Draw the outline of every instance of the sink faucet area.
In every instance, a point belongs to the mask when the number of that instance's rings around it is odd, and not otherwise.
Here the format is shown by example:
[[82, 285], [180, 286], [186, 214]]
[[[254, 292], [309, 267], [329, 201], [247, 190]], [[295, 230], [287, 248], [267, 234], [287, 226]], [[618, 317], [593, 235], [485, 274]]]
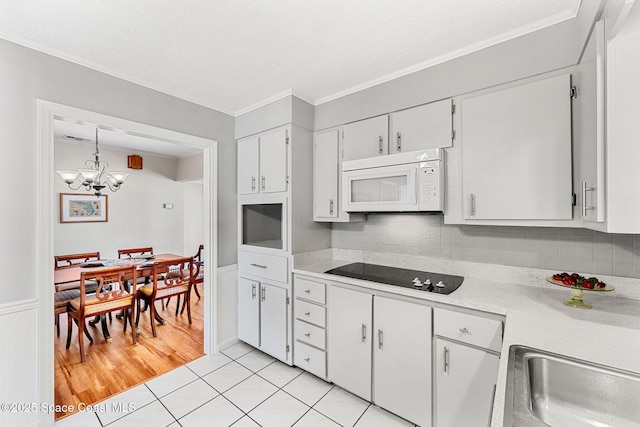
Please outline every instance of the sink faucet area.
[[511, 346], [509, 353], [504, 426], [532, 427], [537, 426], [564, 427], [640, 427], [640, 406], [637, 401], [640, 394], [640, 375], [523, 346]]

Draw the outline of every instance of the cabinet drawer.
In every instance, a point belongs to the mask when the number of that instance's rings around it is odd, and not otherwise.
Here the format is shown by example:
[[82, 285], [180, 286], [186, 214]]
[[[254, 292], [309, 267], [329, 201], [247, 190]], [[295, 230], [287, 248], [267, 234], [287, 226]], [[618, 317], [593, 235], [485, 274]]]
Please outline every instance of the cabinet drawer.
[[288, 261], [287, 257], [283, 257], [272, 255], [255, 253], [249, 252], [239, 251], [238, 256], [238, 266], [240, 274], [249, 274], [285, 283], [288, 283]]
[[294, 350], [294, 364], [299, 367], [321, 378], [326, 378], [326, 353], [296, 340]]
[[468, 314], [436, 308], [434, 311], [434, 333], [439, 336], [500, 352], [502, 345], [502, 322], [498, 320], [490, 319]]
[[308, 300], [324, 305], [326, 301], [325, 283], [313, 281], [296, 275], [294, 283], [294, 296], [297, 298]]
[[326, 349], [326, 338], [325, 329], [320, 327], [309, 324], [296, 319], [294, 327], [294, 338], [299, 341], [309, 344], [324, 350]]
[[294, 302], [294, 315], [296, 319], [300, 319], [324, 328], [326, 323], [325, 311], [325, 307], [320, 306], [310, 303], [296, 299]]

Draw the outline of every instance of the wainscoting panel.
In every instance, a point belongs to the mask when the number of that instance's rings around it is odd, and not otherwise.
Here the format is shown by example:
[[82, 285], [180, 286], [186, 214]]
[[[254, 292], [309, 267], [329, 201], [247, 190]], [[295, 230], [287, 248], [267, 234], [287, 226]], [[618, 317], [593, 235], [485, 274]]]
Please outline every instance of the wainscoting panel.
[[218, 342], [217, 351], [223, 350], [233, 345], [238, 342], [237, 321], [237, 264], [217, 268], [218, 290], [216, 308], [216, 314], [218, 321]]
[[41, 406], [38, 400], [38, 389], [37, 366], [38, 361], [37, 348], [38, 327], [37, 300], [33, 299], [3, 304], [0, 304], [0, 342], [3, 348], [0, 361], [0, 403], [2, 407], [0, 411], [0, 426], [37, 426]]

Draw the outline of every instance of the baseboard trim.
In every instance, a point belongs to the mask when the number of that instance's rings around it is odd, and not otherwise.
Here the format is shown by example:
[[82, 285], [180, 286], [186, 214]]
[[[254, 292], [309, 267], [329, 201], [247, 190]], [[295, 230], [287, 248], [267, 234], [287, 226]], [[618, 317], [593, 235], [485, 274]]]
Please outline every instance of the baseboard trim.
[[217, 273], [220, 274], [228, 273], [237, 270], [237, 264], [230, 264], [232, 265], [228, 265], [220, 267], [217, 269]]
[[217, 351], [219, 352], [231, 347], [236, 344], [240, 342], [238, 337], [232, 337], [218, 344]]

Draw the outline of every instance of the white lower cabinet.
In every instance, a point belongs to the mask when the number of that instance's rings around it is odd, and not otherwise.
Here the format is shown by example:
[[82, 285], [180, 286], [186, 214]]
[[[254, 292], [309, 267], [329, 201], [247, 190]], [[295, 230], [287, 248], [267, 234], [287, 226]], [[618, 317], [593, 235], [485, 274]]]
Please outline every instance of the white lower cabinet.
[[434, 308], [435, 357], [434, 370], [435, 381], [434, 394], [435, 427], [466, 426], [489, 426], [499, 365], [499, 355], [502, 345], [502, 318], [491, 317], [439, 308]]
[[328, 376], [331, 381], [343, 388], [397, 415], [422, 426], [430, 426], [431, 419], [431, 308], [427, 306], [333, 286], [329, 288], [328, 311]]
[[317, 279], [294, 275], [294, 328], [294, 364], [299, 367], [321, 378], [326, 379], [326, 311], [325, 307], [326, 283]]
[[241, 277], [238, 280], [238, 335], [239, 339], [282, 361], [288, 361], [287, 336], [287, 289], [265, 283]]
[[328, 290], [328, 345], [327, 349], [328, 359], [328, 376], [331, 381], [345, 389], [369, 401], [371, 400], [371, 384], [372, 348], [371, 344], [372, 330], [372, 295], [334, 286], [330, 286]]
[[373, 362], [374, 367], [373, 386], [373, 400], [375, 404], [421, 426], [429, 426], [431, 422], [431, 360], [432, 348], [431, 325], [431, 307], [384, 297], [373, 296], [374, 341]]
[[483, 350], [440, 338], [435, 339], [435, 394], [434, 398], [435, 422], [435, 427], [470, 426], [468, 427], [490, 425], [490, 416], [499, 364], [499, 359], [498, 355]]
[[259, 282], [243, 278], [238, 278], [238, 335], [239, 339], [254, 347], [260, 347], [260, 317]]

